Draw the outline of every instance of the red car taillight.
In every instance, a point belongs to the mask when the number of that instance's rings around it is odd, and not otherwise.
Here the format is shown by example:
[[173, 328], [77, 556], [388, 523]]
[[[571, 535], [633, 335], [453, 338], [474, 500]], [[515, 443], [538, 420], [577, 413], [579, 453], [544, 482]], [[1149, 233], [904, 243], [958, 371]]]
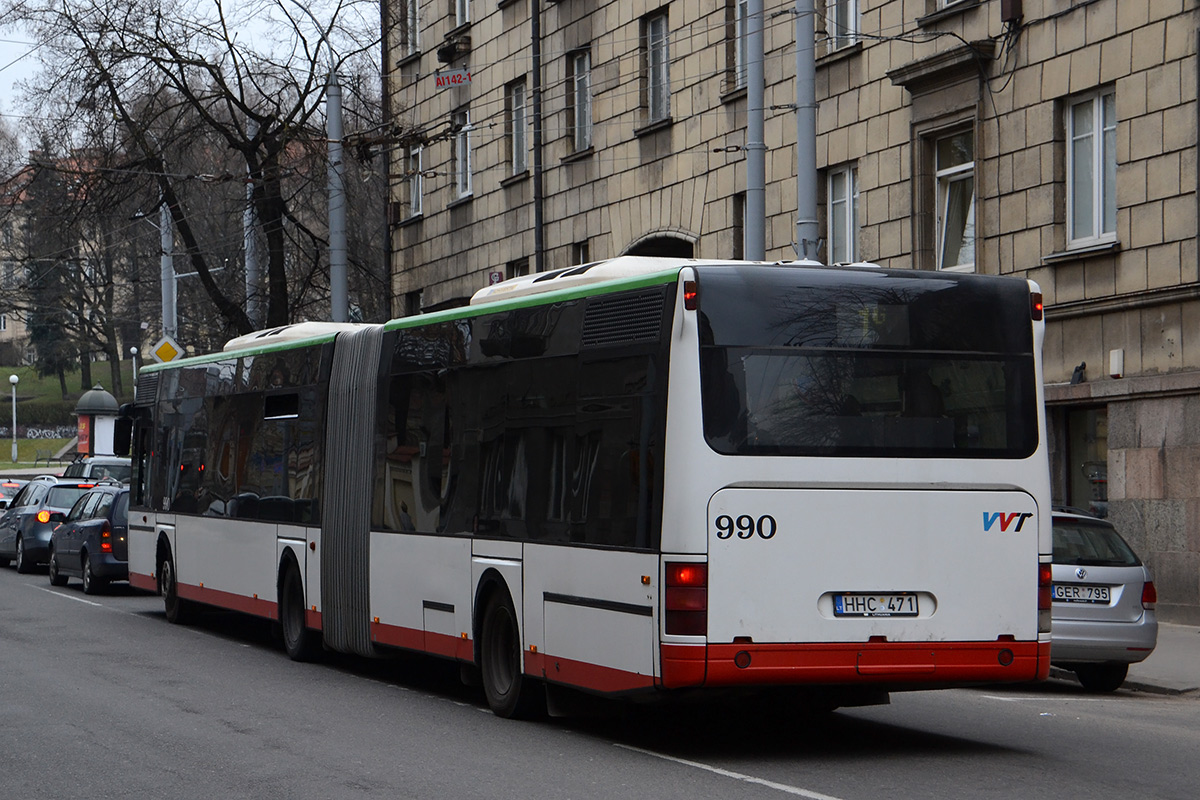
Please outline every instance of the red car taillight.
[[111, 527], [109, 521], [105, 520], [101, 528], [100, 537], [101, 542], [100, 547], [102, 552], [109, 553], [113, 552]]
[[47, 510], [43, 509], [37, 513], [36, 518], [38, 522], [44, 524], [50, 521], [51, 512]]
[[665, 564], [665, 633], [673, 635], [687, 635], [704, 636], [707, 631], [707, 564], [694, 562], [670, 562]]
[[1049, 633], [1051, 629], [1052, 585], [1052, 565], [1048, 563], [1038, 563], [1038, 633]]
[[1144, 609], [1149, 610], [1154, 610], [1157, 600], [1157, 595], [1156, 588], [1152, 580], [1146, 580], [1143, 586], [1143, 590], [1141, 599], [1141, 603]]

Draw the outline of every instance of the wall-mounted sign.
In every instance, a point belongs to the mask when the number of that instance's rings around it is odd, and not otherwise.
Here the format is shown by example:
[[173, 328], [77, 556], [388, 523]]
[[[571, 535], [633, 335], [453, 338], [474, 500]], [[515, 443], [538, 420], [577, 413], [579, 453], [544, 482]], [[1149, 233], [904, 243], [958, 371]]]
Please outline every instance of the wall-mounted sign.
[[470, 71], [464, 68], [461, 68], [442, 72], [438, 72], [434, 74], [437, 89], [466, 85], [471, 82], [471, 75]]

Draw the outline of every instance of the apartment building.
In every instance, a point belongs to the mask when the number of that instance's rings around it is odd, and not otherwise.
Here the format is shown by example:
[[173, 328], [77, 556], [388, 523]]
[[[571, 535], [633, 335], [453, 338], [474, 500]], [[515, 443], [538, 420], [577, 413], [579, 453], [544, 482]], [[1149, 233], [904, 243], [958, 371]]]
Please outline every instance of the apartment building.
[[[1200, 257], [1197, 224], [1197, 0], [816, 0], [817, 189], [824, 262], [871, 261], [886, 267], [1020, 275], [1038, 281], [1047, 300], [1046, 387], [1056, 500], [1109, 515], [1156, 571], [1160, 612], [1167, 618], [1200, 620]], [[630, 253], [736, 258], [744, 254], [747, 106], [746, 0], [392, 0], [385, 10], [387, 98], [398, 136], [389, 161], [391, 249], [395, 306], [411, 313], [464, 302], [475, 289], [499, 278]], [[769, 260], [796, 258], [796, 3], [764, 0], [765, 253]]]

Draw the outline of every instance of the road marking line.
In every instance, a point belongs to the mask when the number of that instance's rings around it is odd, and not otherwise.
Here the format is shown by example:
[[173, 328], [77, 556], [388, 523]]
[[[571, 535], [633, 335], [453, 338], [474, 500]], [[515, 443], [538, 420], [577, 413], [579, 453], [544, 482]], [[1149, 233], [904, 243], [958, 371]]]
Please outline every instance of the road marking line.
[[59, 597], [97, 607], [103, 607], [103, 604], [94, 602], [43, 587], [36, 587], [32, 587]]
[[840, 800], [835, 797], [797, 787], [768, 780], [685, 759], [680, 758], [629, 745], [614, 743], [614, 746], [664, 760], [703, 770], [726, 777], [745, 782], [765, 786], [789, 794], [817, 800]]

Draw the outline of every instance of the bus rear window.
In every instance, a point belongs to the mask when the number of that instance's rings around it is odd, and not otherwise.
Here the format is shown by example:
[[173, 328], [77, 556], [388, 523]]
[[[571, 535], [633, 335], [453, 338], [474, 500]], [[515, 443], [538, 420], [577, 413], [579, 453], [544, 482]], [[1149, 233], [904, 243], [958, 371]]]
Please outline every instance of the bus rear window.
[[1024, 458], [1036, 450], [1038, 438], [1035, 373], [1027, 284], [1023, 281], [917, 278], [881, 271], [862, 274], [779, 268], [760, 286], [747, 285], [751, 278], [721, 270], [701, 273], [701, 374], [705, 437], [714, 451], [731, 455], [1000, 458]]

